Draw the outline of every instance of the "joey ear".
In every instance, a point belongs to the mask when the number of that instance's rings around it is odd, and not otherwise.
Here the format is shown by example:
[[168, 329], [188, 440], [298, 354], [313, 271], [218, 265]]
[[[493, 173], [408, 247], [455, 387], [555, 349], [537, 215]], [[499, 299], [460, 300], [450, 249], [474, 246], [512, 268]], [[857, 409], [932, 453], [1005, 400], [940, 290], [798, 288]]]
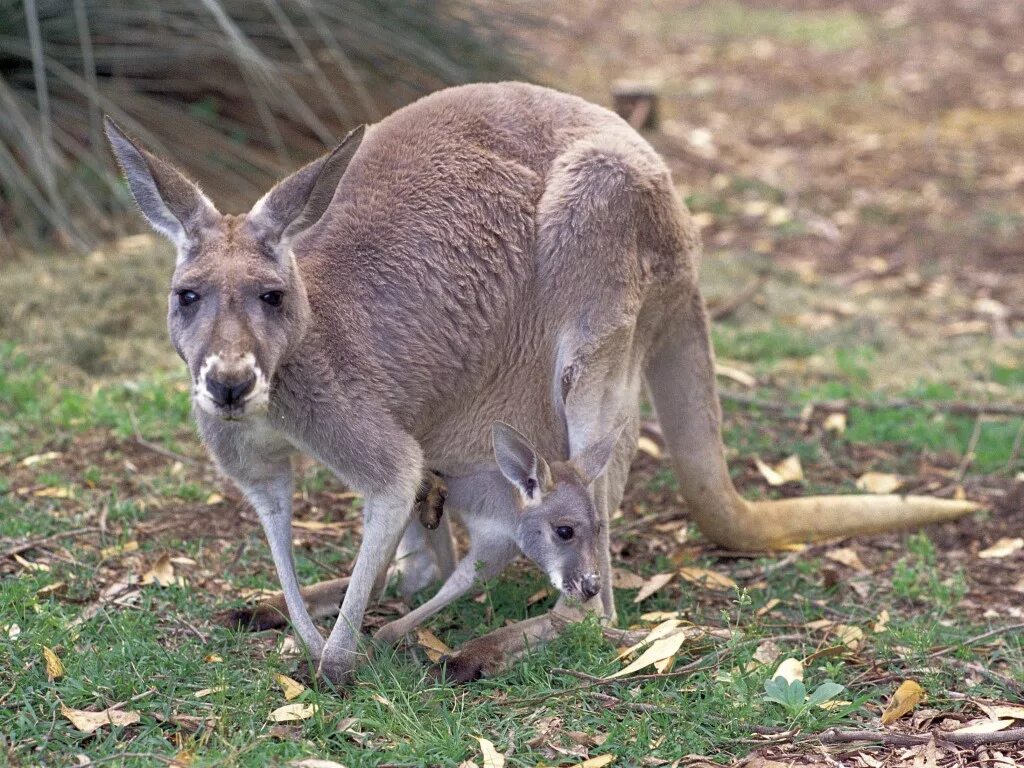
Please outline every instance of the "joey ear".
[[538, 501], [550, 475], [547, 465], [524, 435], [512, 427], [497, 420], [493, 425], [492, 434], [495, 458], [499, 468], [504, 476], [520, 493], [526, 503], [534, 503]]
[[126, 135], [108, 115], [104, 119], [105, 132], [135, 200], [144, 215], [153, 227], [180, 248], [204, 226], [213, 222], [220, 214], [195, 183], [189, 180], [171, 164], [157, 157]]
[[360, 126], [350, 132], [334, 150], [300, 169], [277, 184], [259, 200], [249, 213], [249, 220], [261, 239], [275, 245], [304, 231], [319, 220], [332, 200], [334, 193], [351, 160], [361, 143], [366, 126]]
[[572, 457], [570, 461], [588, 486], [604, 473], [614, 454], [614, 450], [629, 419], [622, 419], [617, 425], [589, 445], [577, 455]]

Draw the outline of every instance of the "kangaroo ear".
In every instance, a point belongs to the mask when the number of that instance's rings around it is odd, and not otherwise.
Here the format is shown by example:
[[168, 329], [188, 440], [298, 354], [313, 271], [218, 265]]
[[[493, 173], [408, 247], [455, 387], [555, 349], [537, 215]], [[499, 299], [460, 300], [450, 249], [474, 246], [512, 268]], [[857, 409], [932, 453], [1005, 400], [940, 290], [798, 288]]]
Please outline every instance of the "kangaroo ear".
[[549, 483], [550, 471], [546, 463], [538, 454], [530, 442], [519, 431], [504, 423], [499, 421], [494, 423], [492, 430], [494, 452], [496, 461], [503, 475], [521, 494], [524, 504], [531, 506], [539, 502], [543, 491]]
[[171, 164], [155, 156], [129, 137], [108, 116], [104, 118], [105, 133], [123, 171], [133, 196], [141, 211], [154, 228], [173, 242], [181, 250], [187, 241], [195, 236], [202, 227], [215, 221], [219, 214], [197, 185], [188, 179]]
[[276, 245], [301, 233], [319, 220], [332, 200], [334, 193], [351, 160], [361, 143], [366, 126], [359, 126], [348, 134], [334, 150], [305, 166], [280, 182], [258, 201], [249, 214], [249, 220], [260, 238], [272, 245]]
[[614, 454], [614, 450], [629, 419], [622, 419], [617, 425], [589, 445], [577, 455], [571, 458], [570, 462], [588, 485], [592, 483], [604, 473]]

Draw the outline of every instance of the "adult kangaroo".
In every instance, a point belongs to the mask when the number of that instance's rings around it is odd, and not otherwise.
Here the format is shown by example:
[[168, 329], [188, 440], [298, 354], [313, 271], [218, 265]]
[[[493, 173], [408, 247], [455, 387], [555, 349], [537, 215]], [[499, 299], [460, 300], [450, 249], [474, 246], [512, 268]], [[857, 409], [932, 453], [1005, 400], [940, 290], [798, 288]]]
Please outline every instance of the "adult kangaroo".
[[[744, 550], [951, 519], [976, 508], [972, 503], [904, 497], [822, 497], [747, 504], [733, 488], [724, 459], [707, 319], [697, 282], [698, 235], [658, 154], [613, 113], [568, 94], [520, 83], [463, 86], [437, 92], [348, 137], [336, 149], [276, 185], [244, 215], [220, 214], [197, 186], [107, 122], [106, 131], [142, 212], [178, 248], [169, 309], [170, 336], [192, 375], [195, 417], [209, 453], [254, 505], [266, 532], [291, 619], [324, 677], [340, 683], [354, 670], [363, 612], [406, 527], [423, 470], [428, 467], [450, 477], [491, 459], [491, 423], [500, 420], [526, 428], [542, 456], [573, 456], [618, 421], [627, 421], [609, 468], [591, 487], [602, 521], [601, 593], [593, 606], [613, 617], [607, 538], [609, 511], [618, 506], [636, 440], [638, 401], [644, 381], [655, 407], [691, 514], [704, 534], [723, 546]], [[294, 451], [308, 452], [366, 498], [363, 539], [336, 625], [325, 643], [302, 602], [291, 556], [291, 455]], [[515, 628], [500, 636], [514, 647]]]

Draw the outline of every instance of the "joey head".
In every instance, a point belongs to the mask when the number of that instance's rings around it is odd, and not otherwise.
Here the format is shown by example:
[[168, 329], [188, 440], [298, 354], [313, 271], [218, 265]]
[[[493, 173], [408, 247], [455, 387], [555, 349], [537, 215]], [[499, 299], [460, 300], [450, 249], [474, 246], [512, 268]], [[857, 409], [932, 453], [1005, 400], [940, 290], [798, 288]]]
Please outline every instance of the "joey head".
[[522, 434], [507, 424], [497, 422], [493, 428], [494, 457], [502, 474], [513, 487], [517, 511], [514, 524], [515, 541], [522, 553], [546, 572], [553, 586], [568, 597], [586, 601], [601, 593], [599, 552], [602, 521], [588, 488], [603, 473], [612, 456], [622, 426], [613, 429], [570, 460], [547, 463]]

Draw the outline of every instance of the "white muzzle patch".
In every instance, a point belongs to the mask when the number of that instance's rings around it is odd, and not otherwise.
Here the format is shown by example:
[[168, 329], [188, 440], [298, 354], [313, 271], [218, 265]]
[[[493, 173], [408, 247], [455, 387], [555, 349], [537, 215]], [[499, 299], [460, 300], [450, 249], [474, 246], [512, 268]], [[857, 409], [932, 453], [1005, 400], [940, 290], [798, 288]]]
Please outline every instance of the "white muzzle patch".
[[210, 415], [223, 416], [227, 413], [236, 418], [266, 409], [269, 403], [270, 391], [269, 383], [265, 375], [258, 365], [252, 353], [246, 353], [231, 367], [236, 370], [240, 369], [255, 376], [255, 384], [241, 402], [232, 406], [228, 412], [214, 400], [207, 385], [208, 376], [215, 374], [224, 366], [224, 357], [219, 353], [213, 353], [204, 360], [193, 388], [193, 400], [199, 408]]

